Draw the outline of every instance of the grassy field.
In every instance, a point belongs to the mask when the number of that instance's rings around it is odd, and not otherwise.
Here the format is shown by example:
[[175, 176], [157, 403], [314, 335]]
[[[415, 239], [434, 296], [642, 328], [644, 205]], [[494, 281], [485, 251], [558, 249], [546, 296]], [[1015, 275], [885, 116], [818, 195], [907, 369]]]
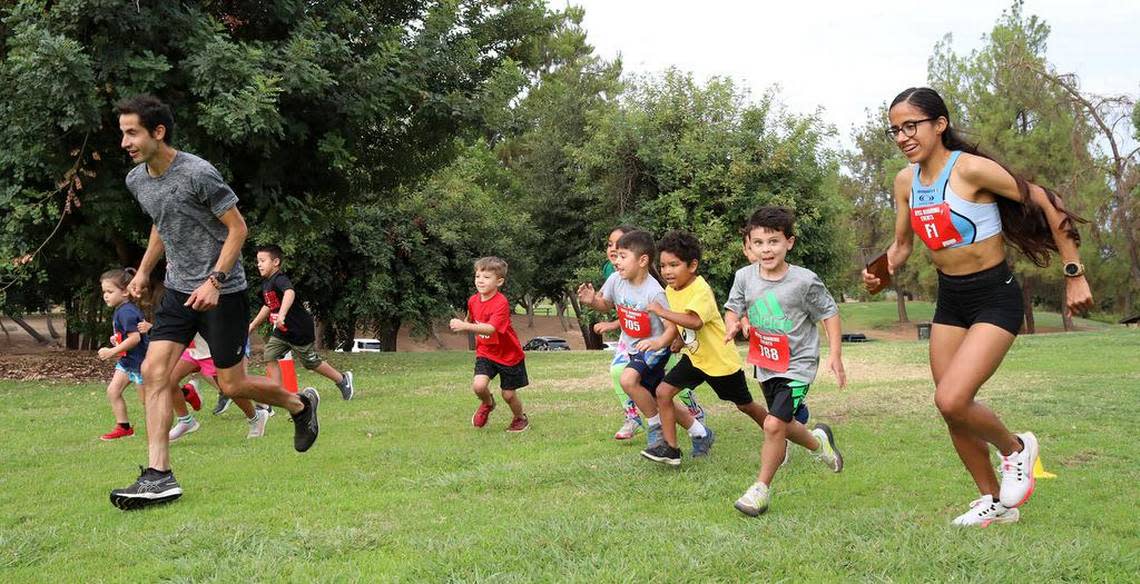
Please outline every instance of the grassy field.
[[[355, 369], [360, 395], [353, 402], [341, 402], [330, 384], [320, 382], [322, 437], [304, 456], [291, 450], [291, 425], [283, 414], [271, 419], [266, 438], [249, 442], [236, 408], [219, 417], [202, 416], [202, 430], [173, 445], [174, 469], [187, 494], [173, 505], [126, 514], [109, 506], [108, 491], [133, 480], [146, 452], [142, 437], [106, 444], [96, 438], [111, 426], [102, 386], [0, 382], [0, 444], [0, 582], [193, 581], [499, 581], [503, 582], [770, 581], [1132, 581], [1140, 570], [1136, 502], [1140, 493], [1140, 451], [1126, 434], [1140, 422], [1140, 332], [1115, 330], [1022, 338], [982, 394], [1015, 430], [1032, 429], [1040, 438], [1045, 465], [1060, 477], [1040, 483], [1019, 524], [964, 531], [947, 525], [976, 496], [933, 407], [924, 344], [916, 342], [870, 343], [844, 347], [852, 385], [842, 394], [825, 374], [808, 397], [815, 419], [832, 423], [847, 459], [846, 472], [834, 476], [800, 450], [776, 479], [771, 511], [755, 520], [737, 513], [731, 504], [754, 479], [761, 436], [745, 417], [700, 391], [719, 439], [710, 458], [672, 470], [644, 461], [637, 454], [645, 438], [624, 445], [610, 439], [620, 420], [601, 353], [534, 354], [527, 357], [533, 385], [522, 393], [533, 427], [522, 435], [506, 435], [506, 407], [496, 410], [487, 429], [474, 430], [468, 421], [476, 403], [468, 388], [473, 357], [466, 353], [331, 356], [334, 364]], [[130, 396], [132, 420], [142, 420], [135, 396]]]

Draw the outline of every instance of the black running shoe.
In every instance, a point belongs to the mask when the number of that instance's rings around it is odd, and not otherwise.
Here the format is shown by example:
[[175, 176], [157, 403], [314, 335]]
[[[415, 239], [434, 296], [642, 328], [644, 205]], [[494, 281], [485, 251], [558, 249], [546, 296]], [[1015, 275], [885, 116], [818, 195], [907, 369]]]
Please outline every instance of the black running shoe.
[[230, 398], [223, 394], [219, 392], [217, 403], [212, 412], [214, 416], [215, 415], [219, 415], [226, 411], [229, 407], [232, 402], [231, 402]]
[[132, 510], [173, 501], [179, 498], [182, 494], [182, 489], [176, 480], [172, 471], [163, 472], [150, 468], [145, 468], [140, 467], [140, 476], [133, 484], [125, 488], [112, 490], [110, 494], [110, 501], [117, 508], [124, 510]]
[[663, 440], [641, 451], [641, 455], [646, 458], [653, 461], [672, 466], [678, 466], [681, 462], [681, 449], [670, 446]]
[[305, 405], [305, 409], [292, 417], [295, 427], [295, 435], [294, 440], [296, 452], [306, 452], [316, 442], [319, 432], [317, 413], [320, 398], [316, 388], [306, 387], [299, 396]]

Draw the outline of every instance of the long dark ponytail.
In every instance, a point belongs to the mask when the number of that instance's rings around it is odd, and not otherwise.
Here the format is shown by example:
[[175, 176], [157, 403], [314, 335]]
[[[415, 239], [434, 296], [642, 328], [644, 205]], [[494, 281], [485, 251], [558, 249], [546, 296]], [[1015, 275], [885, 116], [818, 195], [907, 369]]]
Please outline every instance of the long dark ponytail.
[[[952, 127], [947, 106], [942, 98], [935, 90], [923, 87], [906, 89], [893, 100], [889, 107], [905, 102], [914, 106], [931, 118], [945, 117], [947, 121], [947, 129], [940, 135], [943, 146], [952, 151], [958, 150], [989, 159], [997, 163], [1014, 178], [1021, 197], [1020, 202], [1001, 196], [996, 197], [1005, 239], [1037, 265], [1043, 268], [1049, 264], [1050, 252], [1058, 252], [1050, 226], [1042, 209], [1031, 199], [1029, 183], [1025, 178], [1009, 169], [1005, 164], [965, 140], [957, 130]], [[1041, 186], [1050, 203], [1064, 215], [1061, 226], [1071, 240], [1080, 245], [1080, 236], [1075, 224], [1087, 221], [1063, 207], [1061, 197], [1049, 188]]]

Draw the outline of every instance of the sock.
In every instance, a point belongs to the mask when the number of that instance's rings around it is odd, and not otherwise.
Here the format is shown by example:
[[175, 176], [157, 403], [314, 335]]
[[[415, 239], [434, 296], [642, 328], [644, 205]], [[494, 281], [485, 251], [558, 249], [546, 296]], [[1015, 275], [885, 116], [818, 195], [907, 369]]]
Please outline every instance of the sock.
[[656, 415], [651, 418], [648, 419], [648, 422], [649, 426], [660, 426], [661, 422], [660, 417], [660, 415]]
[[688, 432], [691, 437], [698, 438], [703, 438], [707, 436], [707, 430], [705, 426], [698, 420], [694, 419], [693, 425], [688, 429]]
[[132, 425], [128, 422], [124, 422], [122, 423], [117, 423], [117, 425], [121, 428], [125, 430], [130, 430]]
[[185, 424], [190, 425], [193, 421], [193, 415], [188, 413], [186, 416], [179, 416], [178, 418], [179, 422]]

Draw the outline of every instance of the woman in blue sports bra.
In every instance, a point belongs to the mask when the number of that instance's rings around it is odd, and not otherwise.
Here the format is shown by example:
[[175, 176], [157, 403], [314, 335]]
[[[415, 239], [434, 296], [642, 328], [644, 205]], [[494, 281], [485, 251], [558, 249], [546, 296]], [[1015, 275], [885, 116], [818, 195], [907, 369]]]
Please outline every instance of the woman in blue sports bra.
[[[931, 251], [930, 256], [939, 272], [939, 288], [930, 341], [931, 372], [936, 386], [935, 402], [948, 427], [953, 444], [982, 496], [952, 524], [981, 527], [1018, 521], [1018, 507], [1027, 501], [1034, 489], [1033, 467], [1039, 451], [1033, 432], [1012, 434], [992, 410], [974, 400], [982, 384], [994, 373], [1014, 341], [1025, 315], [1021, 291], [1006, 261], [1005, 244], [1010, 243], [1042, 268], [1047, 265], [1052, 251], [1063, 258], [1068, 311], [1081, 311], [1092, 307], [1092, 296], [1079, 261], [1076, 223], [1085, 221], [1063, 208], [1060, 199], [1050, 190], [1031, 184], [961, 139], [951, 126], [948, 109], [939, 94], [930, 88], [909, 88], [892, 100], [888, 133], [912, 165], [899, 172], [893, 184], [897, 211], [894, 241], [888, 251], [888, 269], [892, 273], [910, 257], [915, 234]], [[1000, 450], [1002, 462], [1000, 483], [990, 463], [989, 444]], [[863, 281], [870, 289], [880, 280], [864, 270]]]

